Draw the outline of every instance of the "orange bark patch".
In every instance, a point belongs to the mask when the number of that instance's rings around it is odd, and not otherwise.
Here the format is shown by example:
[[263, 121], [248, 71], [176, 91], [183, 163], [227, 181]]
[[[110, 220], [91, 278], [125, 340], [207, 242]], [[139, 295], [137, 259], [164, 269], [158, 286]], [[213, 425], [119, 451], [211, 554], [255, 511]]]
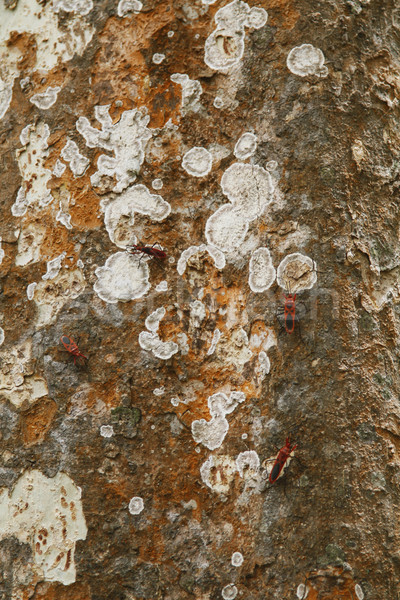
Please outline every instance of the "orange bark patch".
[[23, 441], [26, 446], [30, 446], [42, 442], [50, 426], [57, 411], [57, 404], [52, 400], [47, 398], [36, 403], [20, 415], [20, 422], [22, 430]]

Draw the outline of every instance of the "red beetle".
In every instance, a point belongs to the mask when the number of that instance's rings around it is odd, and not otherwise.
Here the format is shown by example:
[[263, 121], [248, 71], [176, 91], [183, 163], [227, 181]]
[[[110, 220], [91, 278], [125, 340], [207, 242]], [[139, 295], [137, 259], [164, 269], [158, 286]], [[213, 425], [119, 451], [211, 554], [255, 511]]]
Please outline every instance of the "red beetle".
[[285, 446], [282, 447], [279, 451], [271, 471], [269, 475], [269, 482], [272, 484], [278, 479], [281, 473], [283, 468], [290, 456], [293, 451], [297, 448], [297, 443], [292, 447], [289, 436], [287, 437]]
[[131, 254], [136, 254], [141, 253], [139, 260], [145, 255], [149, 256], [150, 258], [154, 258], [158, 261], [164, 260], [167, 256], [166, 252], [161, 249], [153, 247], [157, 244], [156, 243], [151, 246], [146, 246], [134, 244], [126, 247], [126, 251]]
[[284, 311], [284, 318], [285, 328], [286, 332], [290, 334], [293, 333], [295, 324], [295, 315], [296, 307], [295, 303], [296, 299], [296, 294], [289, 293], [287, 297], [284, 293], [285, 300]]
[[81, 353], [77, 345], [71, 337], [64, 335], [62, 336], [61, 336], [60, 340], [68, 352], [72, 354], [74, 359], [74, 365], [76, 365], [76, 361], [80, 359], [83, 359], [83, 363], [88, 359], [85, 355]]

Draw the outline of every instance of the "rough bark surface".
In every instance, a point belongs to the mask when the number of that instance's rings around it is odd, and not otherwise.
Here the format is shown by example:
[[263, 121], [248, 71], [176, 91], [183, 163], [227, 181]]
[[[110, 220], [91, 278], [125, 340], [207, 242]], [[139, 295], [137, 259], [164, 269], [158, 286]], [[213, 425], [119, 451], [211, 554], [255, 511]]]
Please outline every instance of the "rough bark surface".
[[[215, 0], [5, 0], [0, 10], [1, 275], [0, 348], [0, 598], [41, 600], [232, 599], [398, 599], [400, 595], [399, 487], [400, 483], [399, 340], [400, 265], [399, 182], [400, 10], [394, 1], [345, 0]], [[275, 458], [287, 439], [298, 447], [273, 485], [268, 480]], [[71, 338], [88, 359], [66, 352], [60, 336]], [[167, 256], [138, 253], [132, 245], [154, 247]]]

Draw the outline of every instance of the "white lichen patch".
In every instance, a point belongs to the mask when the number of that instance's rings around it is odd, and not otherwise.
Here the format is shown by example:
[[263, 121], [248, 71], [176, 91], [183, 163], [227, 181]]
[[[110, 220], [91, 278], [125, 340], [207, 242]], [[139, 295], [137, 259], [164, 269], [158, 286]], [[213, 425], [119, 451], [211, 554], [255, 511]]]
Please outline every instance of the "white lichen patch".
[[72, 229], [71, 219], [71, 215], [62, 208], [62, 203], [60, 200], [59, 205], [59, 210], [56, 215], [56, 221], [60, 222], [60, 223], [68, 229]]
[[38, 327], [54, 323], [57, 315], [63, 306], [79, 296], [85, 291], [86, 283], [83, 272], [78, 268], [68, 270], [64, 269], [60, 272], [54, 278], [40, 281], [35, 288], [33, 300], [37, 306], [37, 317], [36, 324]]
[[95, 106], [95, 117], [101, 125], [101, 130], [92, 127], [86, 117], [80, 117], [76, 124], [77, 129], [85, 139], [89, 148], [99, 147], [114, 153], [115, 157], [103, 154], [98, 159], [97, 165], [98, 169], [91, 177], [92, 186], [99, 186], [103, 175], [116, 178], [117, 182], [113, 188], [114, 192], [120, 192], [135, 181], [144, 159], [144, 147], [153, 134], [147, 127], [150, 117], [135, 109], [123, 112], [119, 121], [113, 125], [109, 112], [110, 105]]
[[[11, 84], [13, 77], [18, 77], [24, 50], [24, 46], [10, 48], [8, 41], [12, 32], [31, 36], [31, 46], [35, 48], [35, 62], [33, 70], [37, 70], [42, 76], [56, 66], [59, 60], [61, 64], [68, 62], [76, 54], [81, 55], [94, 34], [95, 29], [86, 19], [82, 19], [82, 14], [71, 14], [60, 24], [51, 2], [40, 3], [29, 0], [19, 0], [14, 9], [1, 11], [0, 45], [0, 62], [2, 74], [7, 85]], [[88, 5], [89, 0], [75, 1], [71, 4], [78, 6]], [[25, 81], [29, 78], [25, 77]]]
[[224, 102], [222, 98], [218, 96], [216, 96], [213, 102], [213, 106], [218, 109], [219, 109], [223, 108], [224, 104]]
[[108, 258], [103, 267], [98, 267], [95, 271], [98, 281], [94, 284], [93, 288], [97, 295], [103, 300], [108, 303], [127, 302], [142, 297], [147, 293], [151, 286], [149, 282], [149, 269], [147, 263], [143, 261], [139, 262], [139, 257], [131, 255], [125, 252], [117, 252]]
[[217, 27], [206, 40], [205, 45], [205, 62], [211, 69], [225, 72], [238, 63], [243, 56], [244, 52], [244, 44], [245, 28], [260, 28], [264, 26], [268, 18], [268, 14], [264, 9], [256, 7], [250, 8], [248, 4], [240, 0], [235, 0], [218, 10], [215, 16], [215, 20]]
[[242, 244], [248, 231], [249, 223], [262, 215], [266, 208], [274, 200], [274, 187], [271, 176], [264, 168], [242, 163], [234, 163], [224, 173], [221, 180], [221, 186], [224, 193], [228, 196], [230, 203], [222, 206], [207, 220], [205, 232], [208, 243], [225, 252], [230, 252]]
[[356, 596], [358, 600], [363, 600], [364, 598], [364, 593], [360, 585], [358, 584], [356, 584], [354, 589]]
[[239, 552], [235, 552], [232, 554], [231, 561], [232, 566], [239, 567], [243, 564], [244, 559], [242, 554]]
[[255, 373], [258, 378], [259, 382], [263, 381], [266, 375], [269, 374], [270, 370], [270, 361], [266, 353], [267, 352], [261, 351], [258, 356], [258, 365], [256, 365], [255, 369]]
[[202, 481], [211, 489], [218, 494], [226, 494], [229, 492], [230, 486], [234, 478], [236, 470], [235, 462], [229, 455], [211, 455], [202, 465], [200, 468], [200, 473]]
[[100, 435], [105, 438], [109, 438], [113, 436], [114, 434], [114, 430], [112, 426], [110, 425], [102, 425], [100, 428]]
[[135, 222], [135, 214], [138, 213], [148, 216], [151, 220], [159, 222], [163, 220], [171, 213], [171, 205], [159, 195], [151, 193], [145, 185], [139, 184], [130, 187], [114, 198], [106, 198], [101, 201], [101, 207], [104, 213], [104, 222], [111, 241], [119, 247], [124, 248], [131, 243], [133, 233], [132, 229]]
[[298, 599], [302, 600], [307, 598], [309, 591], [308, 587], [304, 584], [303, 583], [298, 585], [296, 592], [296, 595]]
[[27, 294], [28, 300], [32, 300], [34, 296], [35, 289], [37, 285], [37, 284], [35, 281], [27, 286]]
[[47, 185], [52, 176], [51, 171], [44, 166], [46, 160], [48, 156], [48, 139], [50, 132], [48, 125], [40, 121], [36, 127], [32, 125], [27, 129], [26, 127], [24, 138], [27, 140], [25, 146], [16, 152], [18, 165], [23, 181], [22, 185], [18, 191], [16, 200], [11, 209], [13, 216], [23, 216], [29, 207], [33, 207], [42, 208], [48, 205], [54, 199]]
[[137, 515], [139, 514], [143, 511], [144, 507], [144, 503], [142, 498], [140, 497], [132, 497], [129, 503], [128, 509], [131, 515]]
[[213, 334], [210, 347], [208, 351], [207, 350], [207, 355], [211, 355], [215, 352], [217, 344], [221, 336], [221, 333], [219, 329], [217, 328], [216, 328], [213, 333]]
[[220, 392], [213, 395], [208, 398], [208, 406], [211, 417], [210, 422], [203, 419], [193, 421], [191, 426], [193, 438], [197, 443], [201, 443], [211, 451], [221, 446], [229, 429], [229, 424], [226, 415], [232, 413], [239, 404], [245, 400], [245, 394], [241, 392], [232, 392], [229, 397], [224, 393]]
[[255, 250], [252, 254], [249, 264], [249, 285], [252, 291], [258, 293], [264, 292], [270, 288], [274, 282], [276, 277], [276, 271], [272, 263], [271, 255], [267, 247], [262, 247]]
[[68, 138], [67, 142], [61, 151], [61, 157], [69, 164], [70, 168], [73, 173], [75, 177], [79, 177], [83, 175], [87, 168], [90, 163], [89, 159], [81, 154], [76, 143]]
[[1, 246], [2, 242], [2, 239], [0, 235], [0, 264], [2, 263], [5, 255], [5, 251], [3, 250]]
[[66, 12], [70, 12], [77, 13], [83, 16], [88, 14], [92, 10], [93, 6], [93, 0], [53, 0], [53, 10], [57, 13], [61, 10]]
[[259, 475], [260, 461], [258, 454], [254, 451], [245, 451], [238, 455], [235, 462], [237, 470], [239, 474], [242, 478], [251, 479], [258, 478]]
[[159, 388], [155, 388], [153, 391], [153, 394], [156, 396], [160, 396], [164, 395], [165, 391], [165, 387], [163, 386]]
[[312, 288], [317, 281], [316, 262], [309, 257], [300, 253], [294, 253], [286, 256], [279, 265], [277, 271], [277, 282], [280, 287], [286, 291], [293, 294], [300, 291]]
[[152, 181], [152, 188], [156, 190], [159, 190], [163, 188], [163, 182], [161, 179], [157, 178]]
[[0, 344], [1, 346], [4, 342], [5, 338], [5, 333], [3, 328], [1, 326], [0, 328]]
[[64, 252], [57, 257], [47, 262], [47, 270], [46, 272], [42, 277], [43, 280], [52, 279], [54, 279], [58, 274], [61, 268], [62, 261], [63, 261], [66, 255], [66, 252]]
[[56, 177], [58, 178], [62, 176], [66, 168], [66, 166], [63, 162], [58, 159], [57, 160], [53, 169], [52, 174]]
[[248, 335], [242, 327], [235, 327], [230, 331], [230, 335], [225, 335], [219, 342], [217, 349], [217, 357], [225, 363], [223, 364], [232, 364], [240, 373], [243, 369], [245, 364], [251, 360], [253, 353], [250, 347]]
[[166, 280], [162, 280], [155, 288], [155, 290], [158, 292], [163, 292], [168, 290], [168, 283]]
[[119, 17], [123, 17], [130, 13], [136, 13], [140, 12], [143, 7], [142, 1], [138, 0], [119, 0], [117, 12]]
[[257, 148], [257, 136], [250, 132], [245, 132], [240, 138], [237, 142], [234, 149], [234, 155], [240, 160], [244, 160], [248, 158], [254, 154]]
[[166, 361], [179, 351], [179, 345], [172, 341], [163, 342], [157, 334], [160, 322], [165, 316], [166, 312], [164, 307], [160, 307], [151, 313], [145, 320], [145, 325], [148, 331], [144, 331], [139, 334], [139, 344], [144, 350], [152, 352], [155, 357]]
[[287, 66], [290, 71], [296, 75], [303, 77], [311, 75], [315, 75], [319, 77], [326, 77], [328, 73], [328, 69], [324, 64], [325, 60], [323, 52], [320, 49], [316, 48], [310, 44], [304, 44], [294, 48], [289, 53], [287, 60]]
[[155, 64], [160, 64], [166, 59], [165, 54], [161, 53], [155, 53], [152, 57], [152, 62]]
[[0, 495], [0, 539], [15, 537], [22, 543], [29, 544], [32, 551], [34, 571], [44, 580], [51, 582], [57, 581], [67, 585], [74, 583], [76, 578], [76, 572], [74, 560], [76, 541], [86, 539], [87, 528], [82, 508], [81, 491], [67, 474], [59, 473], [53, 478], [49, 478], [36, 469], [24, 473], [17, 482], [11, 494], [4, 488]]
[[222, 595], [223, 600], [234, 600], [238, 594], [238, 590], [236, 586], [232, 583], [230, 583], [223, 588], [221, 593]]
[[10, 83], [7, 83], [0, 78], [0, 121], [4, 117], [11, 103], [12, 97], [13, 81], [13, 77]]
[[57, 86], [49, 86], [44, 92], [33, 95], [30, 99], [30, 102], [36, 106], [41, 109], [46, 110], [53, 106], [57, 100], [57, 96], [61, 89], [61, 87]]
[[201, 107], [200, 97], [203, 92], [201, 84], [198, 80], [191, 80], [187, 74], [176, 73], [170, 76], [170, 80], [182, 86], [182, 104], [181, 108], [182, 114], [186, 114], [189, 112], [198, 112]]
[[186, 269], [188, 261], [194, 256], [203, 252], [207, 251], [209, 255], [213, 258], [215, 267], [221, 271], [225, 266], [225, 257], [223, 253], [215, 247], [211, 245], [202, 244], [199, 246], [191, 246], [182, 252], [177, 264], [177, 270], [179, 275], [183, 275]]
[[182, 162], [182, 166], [187, 173], [193, 176], [198, 177], [203, 177], [207, 175], [211, 170], [212, 166], [212, 156], [210, 152], [206, 149], [202, 147], [195, 147], [185, 153]]

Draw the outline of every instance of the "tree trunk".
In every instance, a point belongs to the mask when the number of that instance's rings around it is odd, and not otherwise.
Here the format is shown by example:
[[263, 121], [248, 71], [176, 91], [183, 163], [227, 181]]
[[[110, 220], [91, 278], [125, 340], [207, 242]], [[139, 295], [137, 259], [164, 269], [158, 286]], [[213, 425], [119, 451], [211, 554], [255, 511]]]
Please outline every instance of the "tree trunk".
[[400, 248], [398, 219], [400, 54], [400, 10], [394, 2], [363, 0], [332, 1], [222, 0], [5, 0], [0, 13], [1, 266], [0, 377], [2, 459], [0, 474], [0, 599], [73, 600], [298, 599], [400, 599], [399, 506], [400, 465], [398, 348]]

